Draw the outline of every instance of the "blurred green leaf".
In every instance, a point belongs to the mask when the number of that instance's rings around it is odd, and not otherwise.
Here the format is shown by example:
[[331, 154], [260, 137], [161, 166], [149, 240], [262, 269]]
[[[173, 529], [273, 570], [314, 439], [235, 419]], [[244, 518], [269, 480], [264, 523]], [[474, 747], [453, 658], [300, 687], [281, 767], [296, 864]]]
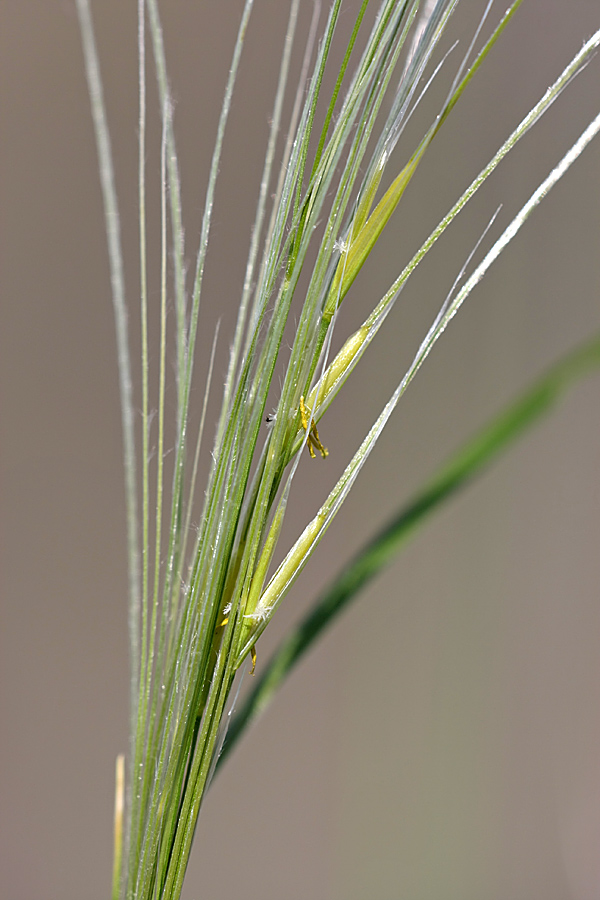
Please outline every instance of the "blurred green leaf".
[[390, 562], [421, 524], [445, 501], [466, 485], [499, 455], [555, 406], [570, 385], [600, 367], [600, 334], [560, 360], [539, 380], [473, 438], [466, 443], [424, 488], [413, 497], [400, 511], [354, 558], [325, 591], [305, 618], [282, 642], [265, 668], [256, 685], [233, 720], [224, 744], [219, 764], [227, 757], [248, 725], [269, 703], [278, 688], [296, 664], [322, 633], [358, 594], [360, 590]]

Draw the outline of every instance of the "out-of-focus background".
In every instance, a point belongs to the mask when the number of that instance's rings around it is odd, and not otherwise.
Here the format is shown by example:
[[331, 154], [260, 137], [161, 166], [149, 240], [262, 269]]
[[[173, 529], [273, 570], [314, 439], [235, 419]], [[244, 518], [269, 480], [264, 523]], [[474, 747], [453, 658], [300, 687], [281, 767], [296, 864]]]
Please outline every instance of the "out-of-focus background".
[[[600, 380], [579, 385], [555, 414], [433, 520], [312, 652], [219, 774], [201, 816], [185, 897], [339, 900], [505, 900], [592, 900], [600, 894], [600, 552]], [[127, 745], [126, 565], [115, 344], [97, 166], [74, 2], [6, 0], [0, 6], [2, 126], [2, 583], [2, 896], [10, 900], [103, 900], [109, 896], [114, 758]], [[343, 510], [301, 581], [259, 645], [259, 668], [280, 636], [348, 557], [460, 443], [556, 358], [599, 327], [600, 144], [595, 142], [553, 191], [453, 322], [404, 399]], [[365, 273], [345, 302], [338, 326], [340, 339], [359, 323], [428, 232], [600, 22], [596, 0], [527, 0], [436, 141]], [[302, 463], [283, 545], [298, 534], [388, 398], [470, 249], [500, 202], [505, 224], [597, 112], [599, 68], [596, 59], [519, 146], [430, 256], [320, 429], [331, 457]], [[239, 296], [287, 6], [279, 0], [257, 0], [227, 136], [206, 280], [206, 326], [200, 341], [202, 371], [217, 317], [222, 319], [212, 412], [216, 409], [233, 314]], [[239, 0], [162, 4], [179, 145], [190, 270], [219, 105], [241, 9]], [[93, 5], [117, 170], [131, 304], [137, 304], [136, 213], [136, 4], [104, 0]], [[462, 44], [447, 64], [449, 73], [466, 47], [482, 3], [464, 3], [451, 28]], [[398, 152], [402, 159], [444, 95], [440, 85]], [[156, 179], [156, 98], [151, 90], [149, 177]], [[340, 27], [351, 28], [351, 2]]]

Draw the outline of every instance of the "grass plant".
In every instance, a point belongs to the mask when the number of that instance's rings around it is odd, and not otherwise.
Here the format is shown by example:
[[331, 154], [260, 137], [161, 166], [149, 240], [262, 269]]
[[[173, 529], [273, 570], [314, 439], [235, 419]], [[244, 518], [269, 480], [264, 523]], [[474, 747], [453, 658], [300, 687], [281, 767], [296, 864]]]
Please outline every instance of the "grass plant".
[[[397, 387], [317, 511], [292, 546], [281, 549], [280, 539], [301, 454], [328, 455], [317, 427], [391, 311], [410, 276], [474, 194], [589, 60], [600, 42], [600, 31], [591, 37], [462, 194], [336, 355], [330, 351], [339, 308], [402, 198], [426, 152], [521, 4], [516, 0], [491, 27], [492, 3], [474, 24], [470, 47], [441, 53], [442, 40], [458, 0], [381, 0], [351, 5], [335, 0], [322, 14], [318, 2], [302, 48], [302, 71], [284, 141], [280, 140], [292, 56], [300, 39], [300, 0], [291, 0], [259, 196], [219, 417], [215, 425], [208, 479], [201, 493], [198, 480], [212, 370], [211, 358], [199, 416], [194, 414], [198, 339], [205, 264], [225, 131], [253, 1], [245, 1], [224, 94], [191, 279], [182, 223], [183, 204], [165, 52], [157, 0], [139, 0], [139, 196], [140, 362], [131, 359], [115, 179], [89, 0], [77, 0], [100, 164], [116, 324], [123, 423], [128, 532], [131, 681], [131, 737], [127, 763], [118, 762], [113, 898], [176, 900], [180, 895], [200, 809], [224, 745], [229, 752], [250, 719], [260, 710], [303, 651], [396, 551], [416, 526], [552, 405], [567, 384], [600, 363], [600, 337], [562, 362], [461, 451], [345, 570], [267, 667], [225, 736], [238, 673], [245, 665], [254, 670], [258, 640], [341, 508], [394, 409], [447, 325], [522, 224], [600, 129], [598, 115], [469, 273], [470, 256]], [[161, 213], [158, 311], [151, 308], [146, 207], [147, 51], [151, 47], [162, 120], [160, 159]], [[433, 80], [447, 82], [445, 99], [415, 147], [403, 146], [405, 126]], [[351, 6], [356, 20], [345, 48], [336, 47], [340, 15]], [[328, 96], [324, 87], [335, 50], [341, 60]], [[160, 325], [159, 345], [150, 347], [149, 320], [156, 312]], [[135, 409], [141, 407], [141, 443], [137, 451]], [[281, 377], [275, 413], [267, 404]], [[488, 240], [493, 220], [471, 256]], [[175, 413], [170, 418], [167, 397], [174, 397]]]

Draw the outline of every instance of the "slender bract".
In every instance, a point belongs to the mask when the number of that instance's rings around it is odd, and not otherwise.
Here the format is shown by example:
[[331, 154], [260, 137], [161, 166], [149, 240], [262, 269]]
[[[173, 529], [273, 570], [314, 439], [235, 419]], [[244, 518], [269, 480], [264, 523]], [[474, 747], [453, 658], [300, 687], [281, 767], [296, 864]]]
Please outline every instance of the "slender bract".
[[[355, 18], [345, 47], [339, 40], [338, 25], [352, 4], [335, 0], [323, 10], [316, 1], [308, 30], [302, 31], [300, 0], [290, 0], [256, 212], [207, 481], [200, 492], [197, 478], [216, 342], [207, 369], [199, 426], [191, 437], [197, 340], [201, 324], [203, 280], [218, 176], [234, 90], [254, 3], [244, 3], [223, 98], [190, 281], [183, 231], [183, 205], [165, 48], [157, 0], [138, 0], [139, 122], [140, 341], [141, 458], [137, 464], [134, 442], [134, 398], [114, 174], [88, 0], [78, 0], [106, 214], [121, 385], [128, 520], [131, 656], [131, 737], [125, 791], [125, 814], [116, 816], [114, 900], [176, 900], [180, 894], [201, 804], [223, 746], [225, 718], [236, 673], [250, 654], [255, 663], [257, 641], [340, 509], [395, 407], [450, 319], [539, 201], [598, 131], [600, 119], [594, 122], [527, 203], [468, 278], [445, 301], [399, 385], [291, 548], [280, 551], [283, 524], [293, 500], [292, 485], [304, 446], [312, 456], [328, 456], [316, 426], [380, 328], [415, 268], [508, 152], [547, 109], [599, 45], [600, 32], [589, 41], [465, 191], [333, 360], [329, 351], [340, 306], [403, 197], [429, 147], [522, 2], [511, 4], [485, 41], [480, 36], [491, 2], [480, 22], [473, 22], [472, 42], [449, 81], [445, 99], [416, 145], [402, 142], [405, 126], [432, 81], [446, 76], [452, 61], [438, 52], [458, 0], [367, 0], [355, 5]], [[348, 570], [346, 586], [331, 591], [298, 637], [292, 637], [235, 727], [234, 738], [297, 657], [346, 599], [390, 554], [406, 528], [468, 478], [536, 414], [535, 403], [527, 415], [519, 407], [427, 489], [420, 499]], [[158, 347], [150, 347], [148, 324], [153, 302], [147, 286], [153, 259], [148, 250], [146, 134], [148, 46], [152, 50], [161, 118], [159, 263]], [[295, 54], [302, 72], [282, 149], [277, 143], [285, 116], [285, 98]], [[268, 396], [278, 384], [277, 407], [264, 428]], [[173, 423], [168, 416], [168, 395], [175, 397]], [[156, 463], [150, 464], [150, 447], [156, 446]], [[172, 467], [163, 458], [172, 448]], [[175, 315], [168, 316], [171, 293]], [[191, 526], [201, 507], [197, 528]]]

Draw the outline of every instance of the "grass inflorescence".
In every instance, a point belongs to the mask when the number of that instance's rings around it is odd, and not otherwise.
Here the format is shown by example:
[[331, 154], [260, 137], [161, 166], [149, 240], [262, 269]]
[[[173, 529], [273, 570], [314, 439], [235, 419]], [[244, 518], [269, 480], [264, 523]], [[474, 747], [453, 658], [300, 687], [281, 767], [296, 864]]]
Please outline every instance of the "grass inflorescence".
[[[211, 359], [198, 432], [191, 433], [191, 402], [204, 273], [216, 185], [228, 116], [253, 1], [245, 1], [225, 90], [191, 280], [188, 276], [182, 224], [182, 198], [164, 46], [157, 0], [138, 0], [141, 387], [139, 400], [134, 396], [114, 174], [88, 0], [78, 0], [105, 202], [121, 380], [129, 542], [131, 659], [131, 742], [116, 828], [114, 898], [175, 900], [180, 894], [200, 807], [223, 745], [224, 718], [238, 669], [255, 658], [257, 641], [339, 510], [406, 388], [464, 300], [537, 204], [600, 128], [598, 118], [539, 188], [469, 276], [446, 299], [403, 378], [317, 512], [291, 547], [282, 553], [279, 543], [301, 452], [327, 456], [317, 426], [388, 315], [408, 279], [444, 231], [519, 139], [540, 118], [600, 43], [600, 32], [592, 37], [458, 199], [336, 356], [329, 351], [339, 308], [372, 251], [432, 142], [521, 3], [513, 2], [486, 39], [481, 38], [492, 3], [473, 28], [473, 41], [451, 77], [444, 101], [416, 146], [396, 150], [406, 125], [431, 80], [443, 78], [452, 61], [440, 56], [439, 45], [458, 0], [384, 0], [359, 3], [350, 37], [340, 55], [336, 41], [343, 0], [335, 0], [320, 21], [317, 4], [302, 50], [302, 71], [283, 148], [276, 155], [292, 54], [299, 32], [299, 0], [291, 0], [248, 259], [198, 528], [191, 528], [199, 493], [197, 479], [212, 368]], [[150, 349], [146, 193], [146, 45], [151, 45], [162, 118], [159, 343]], [[330, 594], [303, 632], [304, 648], [338, 608], [387, 559], [397, 528], [371, 548], [367, 562], [356, 562], [336, 607]], [[429, 490], [423, 512], [431, 509], [537, 414], [533, 407], [484, 442], [485, 452], [462, 456], [456, 477]], [[158, 412], [153, 423], [150, 404], [151, 360], [157, 360]], [[283, 651], [270, 691], [297, 656], [297, 647]], [[323, 84], [335, 50], [341, 60], [328, 97]], [[268, 400], [283, 361], [284, 368], [276, 410], [268, 414]], [[136, 458], [134, 408], [139, 402], [142, 424], [140, 463]], [[176, 406], [172, 431], [168, 431], [167, 395], [171, 387]], [[264, 691], [240, 718], [242, 725], [264, 700]], [[168, 478], [163, 459], [171, 446], [174, 460]], [[156, 466], [150, 466], [151, 434], [156, 447]], [[283, 341], [296, 317], [290, 349]]]

